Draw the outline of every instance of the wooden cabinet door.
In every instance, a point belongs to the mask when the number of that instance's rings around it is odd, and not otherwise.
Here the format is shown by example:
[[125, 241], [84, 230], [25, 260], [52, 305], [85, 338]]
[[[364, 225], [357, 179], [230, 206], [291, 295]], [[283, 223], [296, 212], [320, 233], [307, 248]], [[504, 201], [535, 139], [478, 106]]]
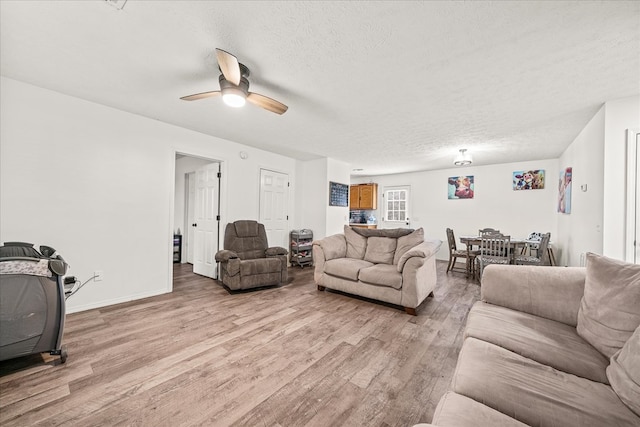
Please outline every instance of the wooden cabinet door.
[[377, 209], [377, 184], [368, 184], [360, 186], [360, 192], [359, 209]]
[[349, 201], [350, 210], [355, 210], [360, 208], [360, 186], [358, 185], [351, 185], [350, 188], [350, 198], [349, 196], [350, 203]]

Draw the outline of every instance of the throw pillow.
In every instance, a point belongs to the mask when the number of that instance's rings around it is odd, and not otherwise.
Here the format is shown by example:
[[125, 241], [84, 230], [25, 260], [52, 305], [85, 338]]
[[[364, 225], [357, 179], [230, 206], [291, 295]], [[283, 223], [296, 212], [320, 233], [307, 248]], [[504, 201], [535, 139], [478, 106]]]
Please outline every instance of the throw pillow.
[[359, 259], [363, 259], [365, 255], [367, 244], [367, 238], [357, 233], [349, 226], [345, 224], [344, 229], [344, 233], [345, 235], [347, 248], [346, 249], [346, 257], [349, 258]]
[[397, 240], [396, 238], [382, 237], [369, 237], [368, 240], [364, 260], [374, 263], [388, 264], [392, 264], [394, 257], [394, 253], [396, 248]]
[[635, 413], [640, 417], [640, 327], [638, 327], [630, 338], [621, 349], [611, 358], [611, 362], [606, 371], [607, 377], [613, 389], [620, 399]]
[[410, 234], [398, 238], [397, 245], [394, 257], [393, 264], [397, 265], [399, 260], [407, 251], [416, 246], [424, 242], [424, 231], [422, 227], [417, 229]]
[[578, 313], [577, 326], [578, 334], [608, 358], [621, 349], [640, 324], [640, 265], [632, 264], [591, 253], [587, 253], [586, 275], [584, 293]]

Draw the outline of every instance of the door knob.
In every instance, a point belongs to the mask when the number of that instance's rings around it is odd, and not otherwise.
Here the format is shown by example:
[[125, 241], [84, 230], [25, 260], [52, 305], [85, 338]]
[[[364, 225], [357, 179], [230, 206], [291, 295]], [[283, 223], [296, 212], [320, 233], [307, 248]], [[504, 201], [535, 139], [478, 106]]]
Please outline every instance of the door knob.
[[192, 225], [193, 227], [197, 227], [197, 223], [193, 223]]

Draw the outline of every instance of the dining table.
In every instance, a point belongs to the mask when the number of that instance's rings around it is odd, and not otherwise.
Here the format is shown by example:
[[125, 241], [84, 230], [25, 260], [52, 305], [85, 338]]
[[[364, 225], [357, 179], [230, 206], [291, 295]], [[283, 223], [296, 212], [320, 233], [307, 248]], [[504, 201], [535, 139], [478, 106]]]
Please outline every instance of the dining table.
[[[510, 241], [510, 252], [511, 262], [513, 265], [516, 252], [520, 249], [520, 252], [528, 246], [541, 243], [537, 240], [512, 238]], [[481, 236], [460, 236], [459, 238], [461, 243], [466, 245], [468, 258], [470, 256], [470, 252], [473, 250], [473, 246], [480, 246], [481, 240]], [[556, 260], [550, 243], [547, 249], [549, 255], [549, 259], [552, 266], [556, 266]], [[470, 266], [468, 264], [467, 269], [469, 270]], [[467, 275], [472, 272], [467, 271]]]

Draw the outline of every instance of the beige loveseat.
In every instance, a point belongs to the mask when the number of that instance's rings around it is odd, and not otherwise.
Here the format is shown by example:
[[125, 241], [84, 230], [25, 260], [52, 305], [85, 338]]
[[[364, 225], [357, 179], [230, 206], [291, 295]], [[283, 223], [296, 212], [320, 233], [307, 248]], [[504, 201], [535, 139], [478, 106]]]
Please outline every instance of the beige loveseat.
[[443, 242], [437, 239], [425, 239], [423, 229], [356, 229], [345, 225], [344, 234], [337, 234], [313, 242], [314, 278], [319, 290], [332, 289], [401, 306], [410, 314], [416, 315], [415, 309], [435, 290], [436, 279], [435, 255]]
[[491, 426], [640, 426], [640, 265], [628, 264], [593, 254], [587, 254], [587, 268], [515, 266], [487, 266], [482, 281], [482, 299], [471, 308], [464, 335], [464, 339], [450, 391], [443, 396], [436, 408], [432, 423], [440, 427]]

